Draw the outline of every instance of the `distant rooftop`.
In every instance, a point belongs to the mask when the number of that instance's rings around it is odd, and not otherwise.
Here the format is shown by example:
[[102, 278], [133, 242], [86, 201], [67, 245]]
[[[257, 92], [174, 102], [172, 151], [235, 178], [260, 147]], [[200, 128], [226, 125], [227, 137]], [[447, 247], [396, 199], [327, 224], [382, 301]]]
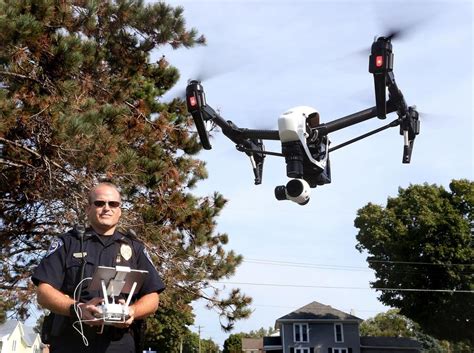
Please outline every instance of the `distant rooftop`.
[[17, 320], [9, 320], [2, 324], [0, 324], [0, 337], [3, 337], [11, 334], [19, 323]]
[[23, 334], [23, 338], [28, 347], [30, 347], [34, 344], [37, 334], [32, 327], [26, 326], [17, 320], [8, 320], [0, 325], [0, 338], [11, 335], [19, 324]]
[[339, 320], [360, 321], [364, 321], [357, 317], [347, 313], [341, 311], [326, 305], [314, 301], [276, 320], [278, 324], [279, 321], [306, 320]]
[[374, 337], [364, 336], [360, 338], [360, 343], [362, 347], [371, 347], [378, 346], [376, 347], [407, 348], [420, 348], [422, 347], [421, 343], [413, 339], [401, 337]]
[[242, 338], [242, 350], [262, 350], [263, 346], [263, 338]]

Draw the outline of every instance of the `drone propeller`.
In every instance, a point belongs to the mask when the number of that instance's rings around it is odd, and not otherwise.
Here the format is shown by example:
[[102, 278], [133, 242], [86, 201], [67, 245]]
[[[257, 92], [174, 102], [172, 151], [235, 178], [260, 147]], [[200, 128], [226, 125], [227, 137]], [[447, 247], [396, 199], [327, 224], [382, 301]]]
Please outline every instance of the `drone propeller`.
[[391, 30], [387, 35], [383, 36], [389, 40], [397, 39], [401, 39], [407, 33], [407, 29], [401, 30], [403, 29], [398, 29], [394, 30]]
[[[195, 75], [192, 79], [188, 79], [188, 82], [195, 81], [202, 83], [201, 82], [209, 80], [216, 76], [220, 75], [218, 74], [209, 74], [211, 73], [204, 71], [206, 70], [201, 70], [201, 72]], [[184, 100], [186, 99], [186, 88], [182, 89], [180, 89], [175, 93], [175, 97]]]

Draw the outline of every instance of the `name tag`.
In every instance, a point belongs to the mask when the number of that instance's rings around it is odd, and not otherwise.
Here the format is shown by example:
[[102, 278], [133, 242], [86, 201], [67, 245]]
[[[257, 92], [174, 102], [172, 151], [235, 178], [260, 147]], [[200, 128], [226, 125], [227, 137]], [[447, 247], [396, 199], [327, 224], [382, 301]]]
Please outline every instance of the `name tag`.
[[73, 257], [76, 258], [83, 258], [87, 256], [87, 252], [76, 252], [78, 253], [73, 253]]

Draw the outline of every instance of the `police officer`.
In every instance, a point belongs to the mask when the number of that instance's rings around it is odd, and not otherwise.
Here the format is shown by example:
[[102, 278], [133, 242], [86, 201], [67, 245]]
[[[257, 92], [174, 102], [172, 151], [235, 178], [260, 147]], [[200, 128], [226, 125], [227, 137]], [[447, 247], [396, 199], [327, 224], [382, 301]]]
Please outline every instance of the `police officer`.
[[[67, 352], [72, 353], [78, 352], [85, 353], [125, 353], [138, 353], [135, 348], [138, 324], [142, 320], [156, 311], [159, 303], [159, 294], [164, 290], [165, 286], [150, 259], [143, 244], [132, 235], [118, 231], [117, 227], [121, 214], [121, 198], [118, 190], [112, 183], [100, 183], [90, 191], [88, 202], [87, 214], [90, 225], [86, 232], [70, 231], [53, 241], [47, 254], [33, 273], [32, 279], [37, 288], [37, 302], [52, 312], [53, 316], [48, 334], [50, 341], [50, 352], [55, 353]], [[129, 307], [129, 318], [123, 323], [103, 326], [102, 320], [98, 320], [96, 316], [101, 314], [97, 305], [103, 303], [101, 292], [88, 289], [89, 280], [80, 280], [92, 276], [98, 265], [112, 267], [119, 265], [148, 271], [144, 284], [134, 297]], [[84, 333], [86, 340], [71, 325], [80, 320], [84, 323]], [[74, 291], [80, 289], [80, 296], [74, 297]], [[122, 298], [117, 300], [124, 302]]]

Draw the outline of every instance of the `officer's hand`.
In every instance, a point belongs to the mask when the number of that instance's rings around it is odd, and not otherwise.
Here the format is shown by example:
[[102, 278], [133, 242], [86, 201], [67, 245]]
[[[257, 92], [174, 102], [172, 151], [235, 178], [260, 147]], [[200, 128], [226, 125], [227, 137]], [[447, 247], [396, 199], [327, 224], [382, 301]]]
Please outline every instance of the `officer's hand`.
[[81, 303], [78, 305], [81, 311], [81, 320], [86, 322], [84, 323], [91, 326], [99, 326], [103, 325], [103, 320], [96, 318], [101, 316], [101, 310], [96, 306], [104, 302], [102, 298], [97, 297], [92, 299], [85, 303]]
[[[121, 323], [114, 323], [113, 326], [120, 328], [127, 328], [132, 324], [134, 320], [135, 310], [133, 306], [129, 306], [129, 313], [128, 318], [125, 322]], [[119, 303], [123, 305], [124, 303], [125, 305], [125, 300], [123, 299], [119, 299]]]

